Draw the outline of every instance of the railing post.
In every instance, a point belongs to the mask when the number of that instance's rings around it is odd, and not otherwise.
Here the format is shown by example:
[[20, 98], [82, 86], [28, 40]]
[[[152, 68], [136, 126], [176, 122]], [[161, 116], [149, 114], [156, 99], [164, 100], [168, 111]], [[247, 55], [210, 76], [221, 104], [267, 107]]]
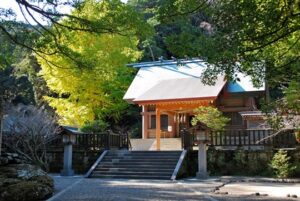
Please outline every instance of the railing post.
[[123, 143], [122, 138], [122, 134], [123, 133], [119, 132], [119, 138], [118, 136], [119, 143], [118, 141], [119, 149], [123, 148], [123, 144], [122, 141]]
[[107, 135], [106, 144], [106, 149], [109, 150], [110, 148], [110, 133], [111, 132], [107, 131]]
[[183, 150], [184, 148], [184, 137], [183, 134], [184, 136], [183, 131], [181, 128], [180, 130], [181, 144]]
[[128, 151], [129, 149], [129, 141], [130, 143], [129, 135], [129, 134], [130, 133], [126, 132], [126, 146]]
[[184, 149], [186, 149], [186, 151], [189, 147], [190, 137], [187, 131], [186, 132], [186, 128], [183, 128], [184, 138]]

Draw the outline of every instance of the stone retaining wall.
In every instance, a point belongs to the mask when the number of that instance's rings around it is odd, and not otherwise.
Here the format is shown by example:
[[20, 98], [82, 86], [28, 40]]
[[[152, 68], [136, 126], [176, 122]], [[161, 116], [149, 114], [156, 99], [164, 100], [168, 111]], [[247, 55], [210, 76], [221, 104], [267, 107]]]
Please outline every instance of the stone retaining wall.
[[[75, 174], [85, 174], [94, 163], [101, 154], [104, 151], [92, 151], [78, 150], [74, 150], [73, 153], [73, 168], [75, 172]], [[60, 173], [63, 167], [63, 148], [58, 148], [54, 150], [49, 150], [47, 154], [50, 162], [49, 163], [49, 168], [51, 173]]]
[[[231, 176], [235, 175], [250, 176], [261, 176], [272, 177], [273, 175], [271, 170], [269, 164], [272, 158], [277, 151], [272, 149], [268, 150], [217, 150], [209, 148], [207, 152], [207, 159], [208, 163], [207, 165], [208, 171], [210, 176]], [[180, 172], [180, 177], [184, 177], [195, 176], [197, 171], [198, 165], [198, 151], [193, 150], [188, 152], [182, 168]], [[297, 167], [293, 175], [294, 178], [300, 178], [300, 146], [296, 150], [288, 150], [288, 153], [291, 158], [291, 163]]]

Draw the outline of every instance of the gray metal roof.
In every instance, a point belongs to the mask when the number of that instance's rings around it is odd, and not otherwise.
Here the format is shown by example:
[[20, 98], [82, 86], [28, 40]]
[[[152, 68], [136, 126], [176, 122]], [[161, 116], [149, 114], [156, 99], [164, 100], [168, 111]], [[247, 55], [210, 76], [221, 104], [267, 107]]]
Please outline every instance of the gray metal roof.
[[252, 111], [243, 111], [238, 113], [243, 117], [250, 116], [261, 116], [265, 115], [262, 111], [256, 110]]
[[159, 82], [150, 89], [144, 93], [140, 96], [133, 100], [134, 102], [145, 101], [165, 100], [186, 99], [206, 98], [211, 97], [217, 97], [220, 92], [224, 86], [226, 82], [223, 76], [219, 76], [214, 86], [204, 85], [201, 81], [201, 79], [192, 77], [186, 78], [180, 78], [167, 80], [163, 80]]

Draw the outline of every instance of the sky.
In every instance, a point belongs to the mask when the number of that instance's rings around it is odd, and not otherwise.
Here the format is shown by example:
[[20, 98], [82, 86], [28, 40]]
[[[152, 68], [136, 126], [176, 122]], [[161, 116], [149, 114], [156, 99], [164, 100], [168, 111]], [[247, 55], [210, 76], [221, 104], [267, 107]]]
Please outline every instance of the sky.
[[[27, 14], [27, 16], [25, 13], [26, 18], [26, 19], [25, 19], [21, 12], [21, 11], [18, 5], [15, 0], [0, 0], [0, 8], [3, 8], [7, 9], [11, 8], [16, 14], [16, 17], [17, 21], [21, 21], [26, 22], [26, 20], [27, 19], [31, 24], [36, 24], [32, 18]], [[70, 8], [69, 8], [66, 6], [62, 7], [60, 7], [57, 9], [61, 12], [66, 13], [70, 12]], [[33, 16], [41, 22], [43, 21], [40, 15], [36, 14]], [[125, 3], [128, 1], [126, 0], [120, 0]]]

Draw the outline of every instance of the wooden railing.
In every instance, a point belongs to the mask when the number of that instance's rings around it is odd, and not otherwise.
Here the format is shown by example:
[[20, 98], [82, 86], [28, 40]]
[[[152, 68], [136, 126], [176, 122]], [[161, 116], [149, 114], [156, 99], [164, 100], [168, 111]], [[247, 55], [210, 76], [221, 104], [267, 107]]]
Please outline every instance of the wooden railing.
[[[118, 134], [110, 132], [106, 132], [102, 133], [83, 133], [75, 134], [75, 141], [74, 146], [73, 144], [74, 149], [83, 149], [87, 151], [95, 151], [103, 149], [129, 149], [130, 142], [129, 141], [128, 135], [126, 132], [125, 134], [119, 133]], [[54, 147], [63, 146], [63, 145], [61, 137], [59, 137], [48, 146], [50, 147]]]
[[[288, 130], [277, 135], [273, 137], [267, 137], [275, 133], [273, 130], [266, 130], [248, 129], [246, 130], [227, 130], [210, 132], [207, 137], [208, 137], [208, 144], [215, 146], [261, 146], [284, 147], [294, 147], [297, 143], [294, 134], [293, 130]], [[196, 146], [196, 133], [195, 129], [181, 129], [182, 145], [183, 149], [187, 149], [191, 147]]]

